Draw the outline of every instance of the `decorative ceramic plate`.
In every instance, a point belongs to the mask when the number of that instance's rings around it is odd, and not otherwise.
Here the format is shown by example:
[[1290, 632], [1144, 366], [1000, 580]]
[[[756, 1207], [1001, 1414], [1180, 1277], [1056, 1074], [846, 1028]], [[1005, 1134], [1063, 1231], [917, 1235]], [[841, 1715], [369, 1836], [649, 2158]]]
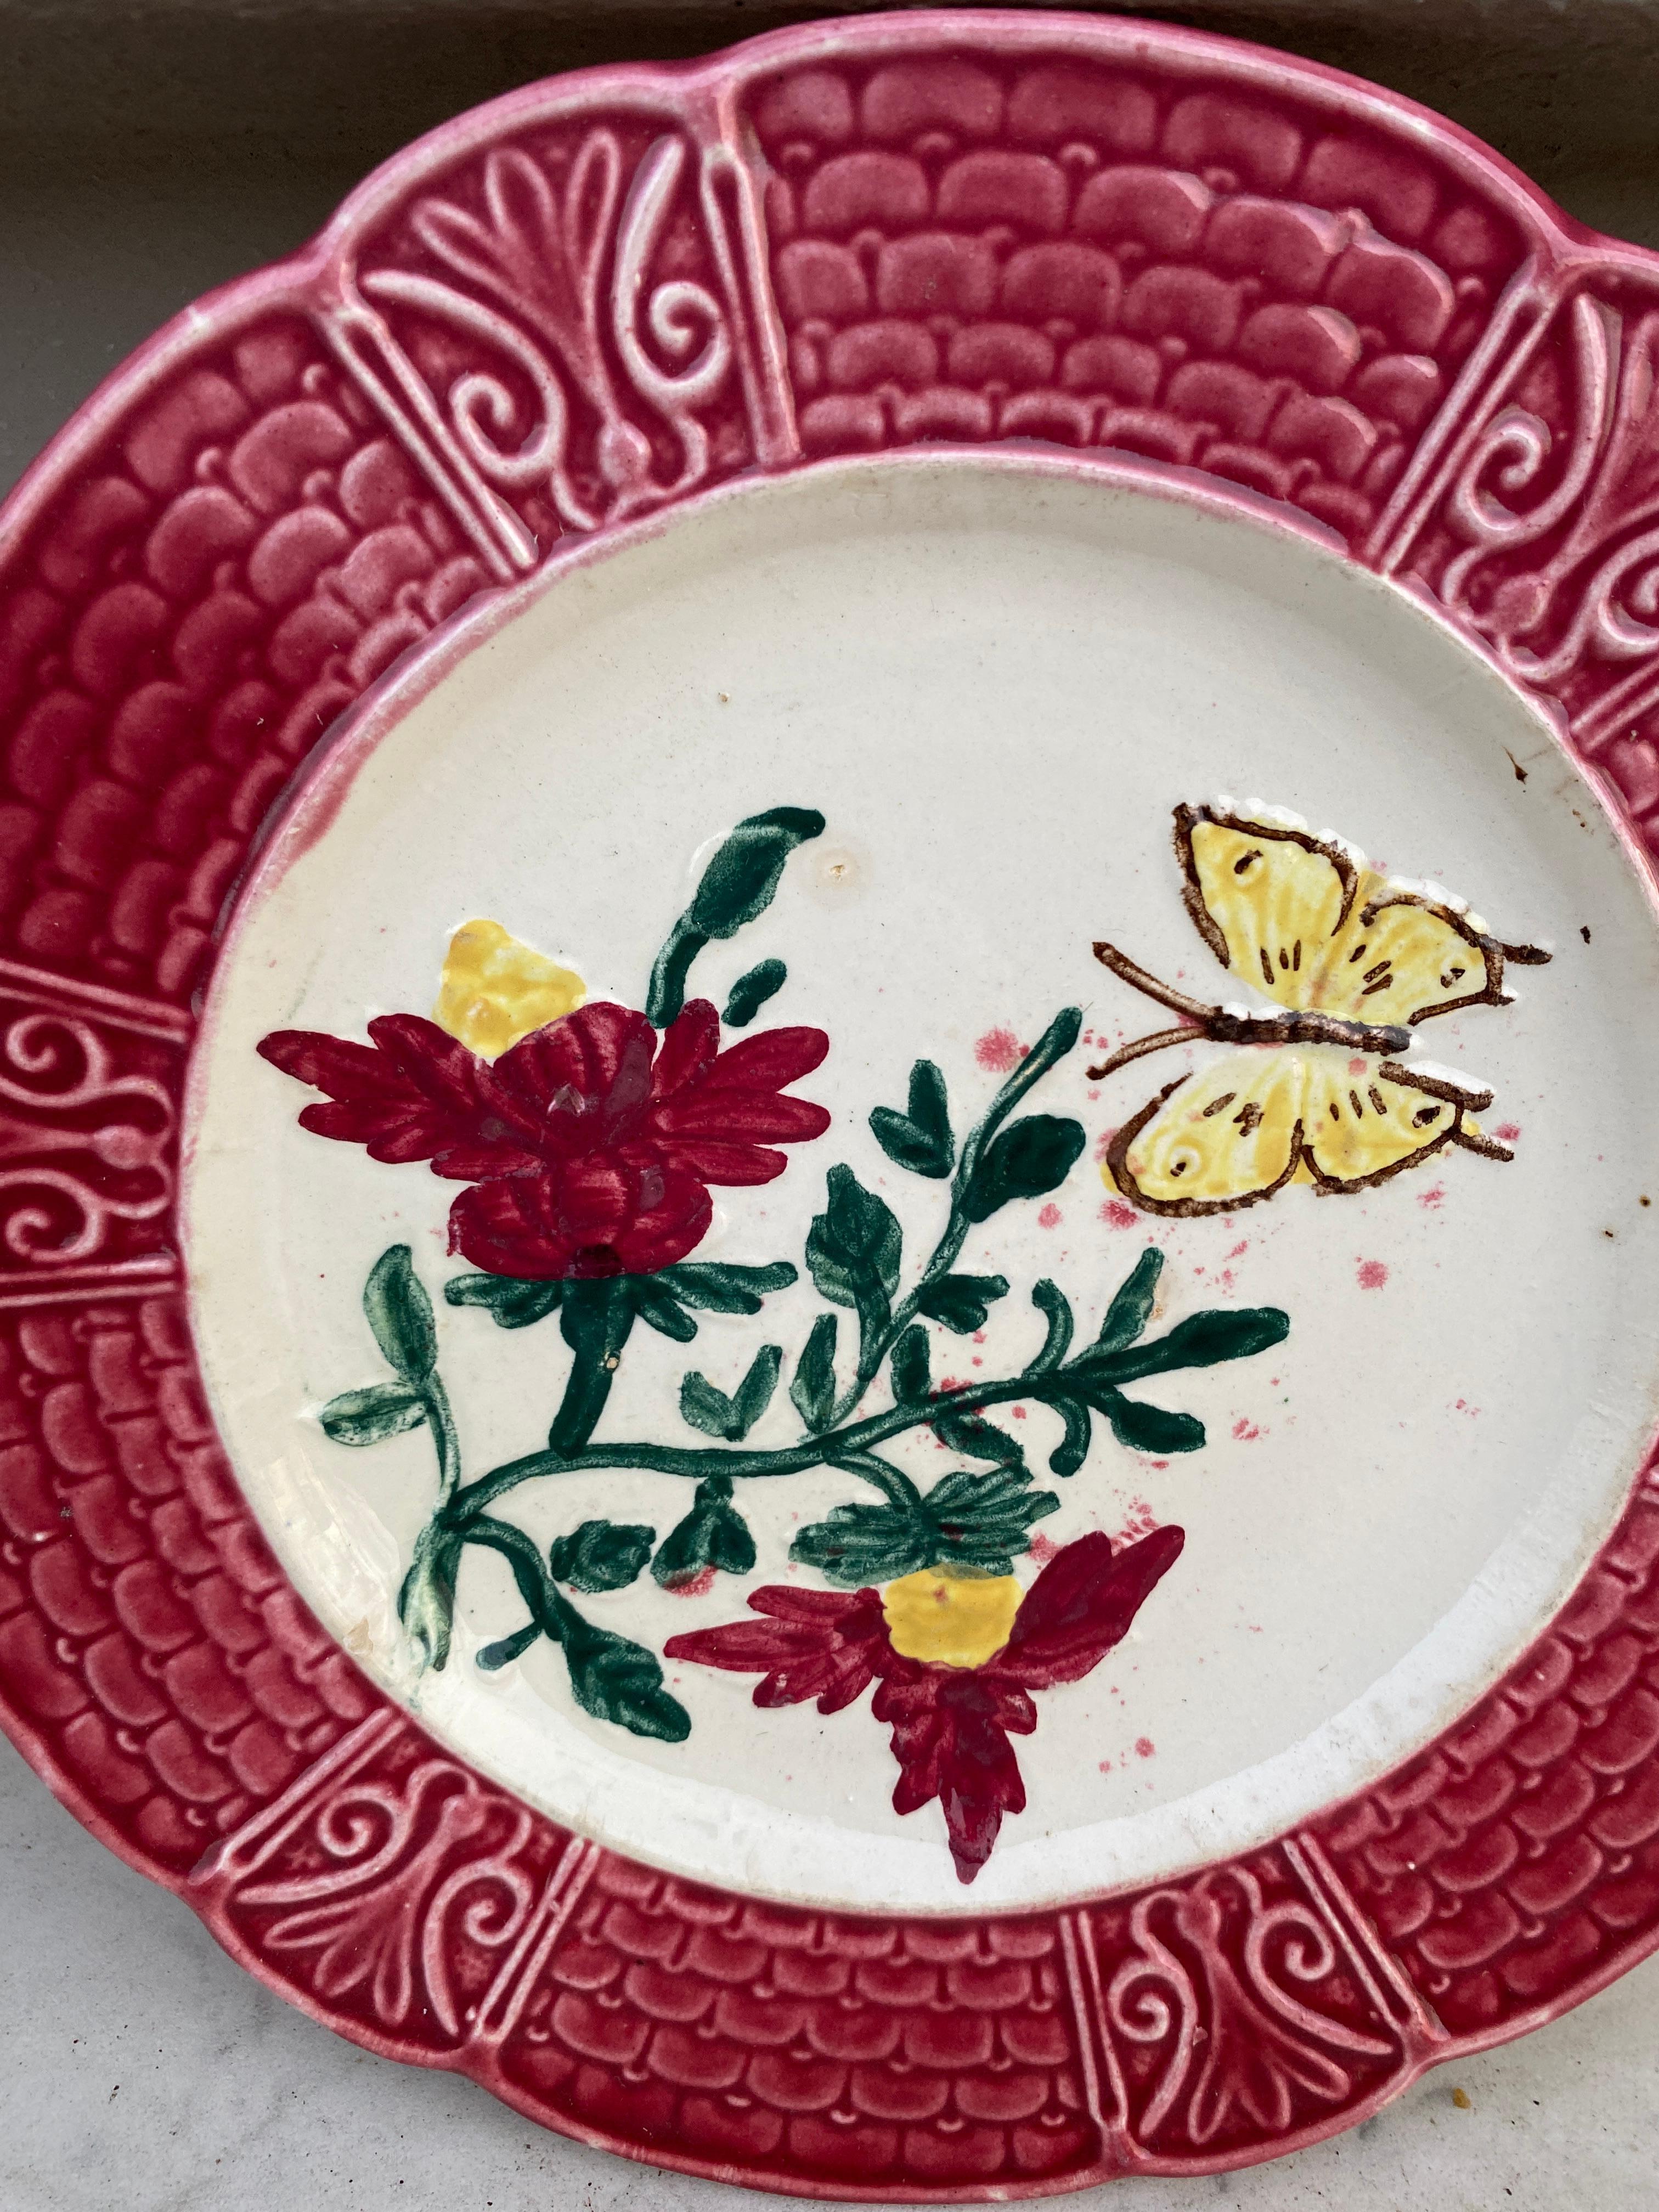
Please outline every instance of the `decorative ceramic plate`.
[[79, 1816], [294, 2002], [376, 2051], [466, 2071], [538, 2120], [639, 2158], [761, 2187], [880, 2200], [1001, 2197], [1253, 2160], [1352, 2123], [1436, 2063], [1546, 2020], [1642, 1956], [1659, 1930], [1659, 1492], [1650, 1474], [1659, 1284], [1659, 949], [1650, 868], [1659, 805], [1659, 262], [1579, 232], [1486, 150], [1400, 100], [1279, 57], [1124, 21], [988, 14], [815, 25], [684, 70], [613, 69], [529, 89], [449, 126], [378, 173], [312, 250], [192, 309], [105, 386], [12, 500], [3, 558], [0, 1686], [10, 1733]]

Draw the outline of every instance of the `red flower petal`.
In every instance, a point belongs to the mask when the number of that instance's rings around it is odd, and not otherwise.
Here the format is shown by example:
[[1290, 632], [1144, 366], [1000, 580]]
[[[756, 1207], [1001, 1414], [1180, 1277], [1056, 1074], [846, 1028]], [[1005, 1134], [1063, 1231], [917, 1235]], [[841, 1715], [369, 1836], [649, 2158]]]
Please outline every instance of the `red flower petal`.
[[829, 1037], [823, 1030], [809, 1026], [790, 1026], [762, 1031], [745, 1038], [720, 1054], [708, 1074], [708, 1087], [723, 1091], [775, 1091], [820, 1066], [829, 1049]]
[[651, 1064], [657, 1037], [643, 1015], [611, 1002], [597, 1000], [533, 1032], [502, 1054], [489, 1071], [489, 1088], [514, 1123], [534, 1131], [538, 1150], [555, 1157], [592, 1149], [622, 1138], [643, 1115], [651, 1100]]
[[754, 1146], [706, 1140], [672, 1141], [662, 1148], [662, 1156], [683, 1170], [696, 1176], [707, 1182], [727, 1186], [749, 1186], [767, 1183], [783, 1173], [788, 1162], [783, 1153]]
[[278, 1030], [262, 1040], [258, 1049], [281, 1070], [328, 1093], [333, 1104], [308, 1106], [301, 1115], [301, 1126], [337, 1140], [362, 1143], [374, 1158], [396, 1164], [430, 1158], [434, 1172], [459, 1181], [519, 1171], [536, 1163], [520, 1137], [496, 1113], [484, 1087], [487, 1066], [434, 1024], [416, 1016], [381, 1016], [368, 1025], [373, 1044], [368, 1047], [317, 1033]]
[[688, 1001], [677, 1018], [663, 1034], [653, 1074], [653, 1092], [659, 1102], [690, 1085], [699, 1084], [715, 1064], [719, 1049], [720, 1022], [714, 1006], [705, 999]]
[[706, 1089], [684, 1100], [657, 1107], [652, 1115], [653, 1128], [669, 1139], [708, 1135], [714, 1138], [792, 1141], [809, 1139], [821, 1134], [830, 1124], [830, 1112], [812, 1101], [772, 1093], [718, 1093]]
[[1177, 1527], [1164, 1527], [1115, 1554], [1110, 1540], [1102, 1534], [1091, 1534], [1062, 1548], [1044, 1569], [1020, 1604], [1007, 1644], [988, 1666], [1000, 1681], [1038, 1688], [1082, 1678], [1125, 1636], [1141, 1605], [1182, 1550], [1185, 1532]]
[[753, 1693], [754, 1705], [764, 1710], [817, 1698], [819, 1711], [827, 1715], [852, 1704], [892, 1656], [878, 1593], [868, 1588], [847, 1595], [769, 1586], [749, 1595], [750, 1607], [772, 1618], [677, 1635], [664, 1644], [664, 1656], [738, 1672], [767, 1671]]
[[891, 1746], [902, 1771], [892, 1798], [896, 1812], [908, 1814], [938, 1796], [945, 1816], [949, 1844], [960, 1881], [971, 1882], [992, 1852], [1005, 1813], [1023, 1811], [1026, 1795], [1008, 1732], [1030, 1734], [1036, 1725], [1036, 1711], [1025, 1692], [998, 1685], [988, 1669], [967, 1670], [908, 1665], [901, 1661], [878, 1690], [872, 1705], [873, 1717], [891, 1725]]
[[704, 1187], [692, 1176], [654, 1170], [654, 1204], [645, 1206], [637, 1183], [605, 1163], [583, 1162], [587, 1175], [575, 1178], [568, 1170], [494, 1180], [459, 1194], [450, 1212], [450, 1247], [488, 1272], [538, 1279], [588, 1279], [653, 1273], [686, 1256], [708, 1233], [713, 1206]]

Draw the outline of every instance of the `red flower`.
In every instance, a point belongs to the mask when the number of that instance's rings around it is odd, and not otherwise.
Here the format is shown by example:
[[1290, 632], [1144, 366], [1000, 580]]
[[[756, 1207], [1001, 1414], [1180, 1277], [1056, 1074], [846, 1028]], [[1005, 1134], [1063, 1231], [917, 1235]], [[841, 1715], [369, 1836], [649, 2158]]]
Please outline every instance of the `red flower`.
[[764, 1672], [752, 1701], [765, 1709], [815, 1698], [826, 1716], [854, 1703], [872, 1680], [878, 1681], [872, 1715], [891, 1728], [891, 1747], [901, 1770], [892, 1803], [903, 1815], [939, 1797], [959, 1880], [970, 1883], [992, 1852], [1004, 1814], [1024, 1809], [1024, 1789], [1009, 1735], [1032, 1733], [1037, 1717], [1030, 1692], [1083, 1678], [1122, 1638], [1146, 1597], [1183, 1548], [1184, 1531], [1166, 1526], [1116, 1553], [1105, 1534], [1088, 1534], [1058, 1552], [1022, 1600], [1006, 1644], [979, 1667], [965, 1668], [917, 1662], [893, 1649], [879, 1593], [868, 1588], [847, 1595], [769, 1585], [750, 1595], [748, 1604], [765, 1619], [674, 1636], [664, 1647], [665, 1656], [740, 1672]]
[[310, 1031], [276, 1031], [258, 1049], [277, 1067], [327, 1093], [331, 1103], [306, 1107], [301, 1125], [325, 1137], [362, 1144], [378, 1161], [429, 1160], [435, 1175], [474, 1184], [450, 1209], [450, 1248], [490, 1273], [537, 1279], [588, 1279], [653, 1273], [686, 1256], [708, 1231], [713, 1211], [708, 1185], [763, 1184], [784, 1171], [786, 1156], [768, 1146], [816, 1138], [830, 1125], [823, 1107], [781, 1092], [823, 1060], [829, 1042], [822, 1030], [800, 1026], [765, 1031], [720, 1052], [718, 1017], [708, 1001], [692, 1000], [659, 1038], [641, 1014], [610, 1002], [592, 1002], [527, 1036], [492, 1063], [478, 1057], [432, 1022], [412, 1015], [386, 1015], [368, 1024], [369, 1047]]

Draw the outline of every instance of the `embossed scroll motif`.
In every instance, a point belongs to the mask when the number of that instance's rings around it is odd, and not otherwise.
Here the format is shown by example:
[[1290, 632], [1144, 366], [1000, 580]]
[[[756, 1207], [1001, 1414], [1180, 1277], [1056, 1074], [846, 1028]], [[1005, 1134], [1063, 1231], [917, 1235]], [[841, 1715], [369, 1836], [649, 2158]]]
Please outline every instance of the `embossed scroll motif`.
[[[693, 252], [690, 209], [676, 206], [695, 156], [684, 138], [672, 131], [654, 138], [628, 178], [623, 143], [611, 128], [590, 129], [561, 172], [520, 144], [498, 148], [483, 161], [480, 190], [465, 199], [439, 191], [416, 201], [406, 222], [417, 265], [368, 268], [333, 321], [336, 343], [501, 574], [531, 568], [540, 556], [532, 503], [538, 495], [556, 529], [596, 530], [684, 495], [710, 475], [714, 442], [703, 412], [732, 380], [736, 349], [728, 301], [685, 268], [707, 258]], [[701, 223], [714, 240], [720, 292], [732, 289], [708, 157]], [[410, 319], [431, 334], [424, 348], [400, 335]]]
[[1286, 2130], [1352, 2103], [1438, 2038], [1422, 2006], [1352, 1908], [1316, 1843], [1287, 1838], [1276, 1853], [1209, 1870], [1189, 1886], [1161, 1886], [1127, 1903], [1079, 1916], [1070, 1950], [1082, 2008], [1094, 2018], [1110, 2094], [1127, 2133], [1156, 2158], [1185, 2148], [1202, 2154]]
[[565, 1840], [527, 1809], [428, 1747], [390, 1712], [382, 1709], [308, 1771], [293, 1790], [207, 1857], [192, 1879], [207, 1911], [246, 1934], [254, 1926], [263, 1949], [288, 1957], [316, 1999], [343, 2008], [381, 2032], [449, 2042], [503, 2034], [517, 2017], [523, 1976], [537, 1972], [590, 1872], [593, 1847], [578, 1843], [550, 1854], [548, 1844]]
[[0, 1303], [83, 1287], [118, 1288], [128, 1277], [141, 1285], [173, 1270], [166, 1220], [174, 1194], [176, 1049], [163, 1041], [185, 1026], [168, 1012], [103, 994], [88, 994], [85, 1012], [67, 1002], [65, 988], [54, 981], [47, 993], [27, 972], [0, 966]]
[[1444, 607], [1488, 643], [1502, 668], [1519, 682], [1560, 698], [1572, 717], [1576, 738], [1594, 752], [1614, 727], [1648, 710], [1659, 690], [1659, 311], [1620, 308], [1581, 290], [1550, 309], [1520, 294], [1492, 334], [1508, 342], [1486, 349], [1497, 360], [1479, 404], [1446, 448], [1413, 523], [1382, 564], [1430, 577]]

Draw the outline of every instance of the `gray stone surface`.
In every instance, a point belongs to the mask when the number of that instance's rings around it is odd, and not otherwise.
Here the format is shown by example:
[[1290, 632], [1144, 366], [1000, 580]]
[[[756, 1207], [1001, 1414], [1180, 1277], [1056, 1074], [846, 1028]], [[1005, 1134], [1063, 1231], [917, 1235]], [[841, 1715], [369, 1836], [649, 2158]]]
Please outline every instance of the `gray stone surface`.
[[[377, 159], [450, 112], [544, 72], [604, 59], [694, 53], [816, 9], [708, 0], [702, 6], [531, 7], [499, 0], [356, 0], [356, 5], [35, 5], [0, 3], [0, 488], [135, 343], [203, 289], [294, 248]], [[8, 1747], [0, 1751], [0, 2212], [371, 2211], [427, 2205], [450, 2212], [731, 2212], [763, 2197], [655, 2173], [538, 2132], [467, 2082], [374, 2060], [283, 2005], [222, 1954], [184, 1905], [124, 1867], [80, 1829]], [[1653, 2212], [1659, 2103], [1659, 1960], [1546, 2030], [1428, 2080], [1365, 2128], [1270, 2167], [1182, 2185], [1148, 2181], [1109, 2198], [1131, 2212]], [[1199, 0], [1173, 13], [1365, 71], [1441, 108], [1497, 143], [1583, 222], [1659, 246], [1659, 8], [1649, 0]], [[1105, 2191], [1068, 2201], [1103, 2208]]]
[[[233, 1964], [183, 1904], [133, 1873], [78, 1826], [8, 1746], [0, 1748], [0, 2206], [17, 2212], [732, 2212], [777, 2200], [652, 2171], [537, 2130], [470, 2082], [374, 2058], [299, 2014]], [[1146, 2181], [1053, 2201], [1086, 2212], [1653, 2212], [1659, 2104], [1659, 1959], [1529, 2039], [1435, 2074], [1358, 2130], [1269, 2166], [1192, 2182]]]

